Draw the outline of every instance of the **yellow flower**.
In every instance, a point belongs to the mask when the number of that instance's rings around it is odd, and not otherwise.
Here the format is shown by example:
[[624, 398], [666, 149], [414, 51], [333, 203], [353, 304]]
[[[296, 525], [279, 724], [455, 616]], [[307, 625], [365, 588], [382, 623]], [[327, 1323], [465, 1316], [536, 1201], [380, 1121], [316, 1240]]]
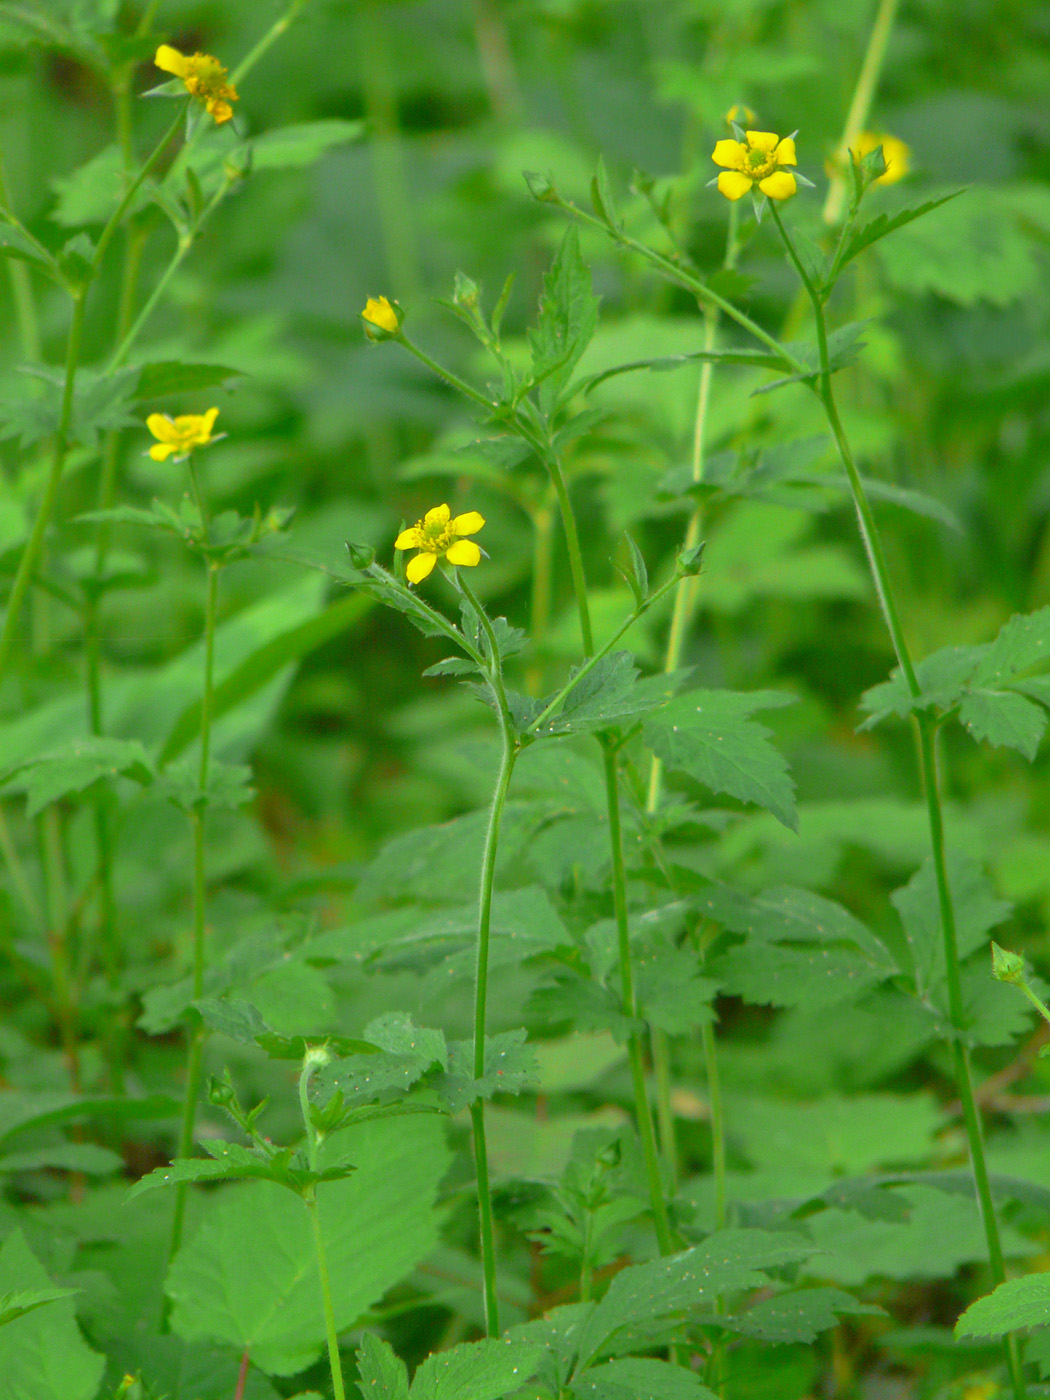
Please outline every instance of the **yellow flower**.
[[184, 55], [169, 45], [160, 45], [157, 50], [154, 61], [155, 65], [181, 79], [191, 96], [200, 99], [217, 124], [222, 124], [233, 117], [231, 103], [240, 99], [234, 87], [226, 82], [227, 71], [214, 56], [196, 53], [191, 56]]
[[409, 583], [418, 584], [431, 573], [439, 557], [445, 557], [452, 565], [474, 567], [480, 562], [481, 552], [476, 544], [462, 537], [475, 534], [484, 526], [485, 520], [476, 510], [451, 518], [448, 504], [443, 504], [430, 510], [416, 525], [401, 531], [393, 547], [398, 550], [418, 549], [419, 553], [408, 562], [406, 573]]
[[716, 164], [727, 168], [717, 178], [717, 188], [728, 199], [735, 201], [755, 188], [774, 200], [785, 200], [797, 192], [796, 176], [780, 167], [797, 164], [793, 137], [779, 138], [776, 134], [747, 130], [744, 141], [725, 139], [717, 141], [712, 157]]
[[184, 415], [173, 418], [157, 413], [151, 414], [146, 421], [146, 426], [158, 441], [149, 449], [149, 454], [154, 461], [163, 461], [174, 455], [176, 460], [181, 460], [190, 454], [195, 448], [207, 445], [216, 439], [212, 431], [219, 412], [219, 408], [212, 408], [202, 415]]
[[909, 173], [911, 151], [907, 144], [898, 138], [886, 133], [865, 131], [858, 136], [853, 154], [857, 162], [881, 145], [887, 168], [886, 172], [874, 182], [885, 185], [894, 183], [905, 177]]
[[399, 308], [391, 304], [387, 297], [382, 296], [378, 298], [368, 298], [365, 308], [360, 314], [366, 324], [365, 329], [370, 338], [384, 338], [374, 336], [371, 326], [388, 335], [396, 335], [400, 328], [402, 318]]

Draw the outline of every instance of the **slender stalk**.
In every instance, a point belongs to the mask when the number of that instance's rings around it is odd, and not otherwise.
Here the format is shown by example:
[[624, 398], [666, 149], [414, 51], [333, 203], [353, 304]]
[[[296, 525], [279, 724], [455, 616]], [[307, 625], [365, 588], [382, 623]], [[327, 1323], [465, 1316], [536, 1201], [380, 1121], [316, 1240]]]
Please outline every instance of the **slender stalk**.
[[[934, 740], [936, 720], [925, 707], [915, 712], [944, 953], [951, 1028], [951, 1051], [993, 1280], [997, 1286], [1005, 1280], [1005, 1269], [997, 1219], [990, 1188], [980, 1119], [975, 1099], [969, 1053], [963, 1042], [964, 1014], [955, 912], [948, 880], [945, 843]], [[818, 392], [849, 482], [876, 591], [897, 658], [912, 699], [921, 700], [921, 692], [898, 613], [877, 526], [835, 403], [828, 354], [826, 324], [822, 300], [799, 258], [774, 201], [769, 201], [775, 222], [789, 256], [812, 302], [817, 332], [821, 372]], [[1006, 1359], [1016, 1400], [1022, 1400], [1027, 1395], [1015, 1336], [1005, 1340]]]
[[725, 1227], [727, 1219], [726, 1152], [726, 1137], [717, 1048], [713, 1024], [707, 1023], [701, 1027], [702, 1042], [707, 1075], [712, 1144], [712, 1172], [715, 1185], [715, 1214], [716, 1228], [721, 1229]]
[[86, 300], [82, 294], [76, 298], [67, 341], [63, 395], [51, 463], [44, 494], [31, 532], [19, 562], [0, 633], [0, 681], [4, 678], [13, 648], [24, 599], [43, 548], [45, 536], [55, 507], [68, 448], [68, 438], [71, 425], [76, 368], [79, 360]]
[[549, 501], [545, 501], [533, 513], [533, 564], [530, 609], [530, 630], [533, 652], [536, 658], [530, 665], [527, 672], [527, 683], [530, 694], [542, 693], [544, 677], [543, 653], [550, 619], [552, 599], [553, 529], [553, 514]]
[[[193, 954], [192, 969], [193, 1001], [203, 995], [206, 963], [206, 920], [207, 898], [205, 821], [206, 817], [214, 686], [214, 644], [217, 616], [218, 577], [221, 566], [209, 558], [206, 562], [207, 576], [204, 639], [205, 652], [201, 710], [201, 748], [198, 774], [199, 796], [190, 817], [193, 840]], [[200, 1094], [205, 1033], [202, 1024], [192, 1030], [187, 1050], [186, 1079], [177, 1156], [189, 1157], [193, 1146], [197, 1105]], [[189, 1182], [181, 1182], [177, 1185], [168, 1260], [169, 1265], [180, 1247]], [[201, 516], [203, 532], [207, 535], [207, 518], [192, 455], [188, 460], [191, 487]]]
[[[634, 984], [619, 803], [619, 775], [616, 754], [610, 743], [602, 739], [603, 759], [613, 878], [614, 911], [616, 920], [622, 996], [625, 1014], [633, 1019], [638, 1016]], [[672, 1252], [674, 1248], [661, 1178], [652, 1114], [647, 1090], [641, 1036], [633, 1031], [627, 1042], [637, 1126], [642, 1146], [658, 1248], [663, 1256]], [[560, 464], [554, 452], [547, 452], [545, 459], [559, 503], [585, 654], [589, 661], [595, 650], [584, 571], [576, 521]]]
[[329, 1363], [335, 1400], [345, 1400], [345, 1390], [338, 1344], [338, 1339], [324, 1239], [319, 1219], [315, 1187], [311, 1186], [303, 1198], [310, 1218], [319, 1278], [321, 1288]]
[[[25, 263], [19, 259], [8, 257], [6, 259], [21, 347], [28, 360], [38, 362], [42, 357], [42, 343], [29, 270]], [[8, 200], [2, 150], [0, 146], [0, 208], [8, 208]]]
[[142, 331], [165, 294], [170, 283], [190, 251], [205, 224], [229, 191], [233, 180], [228, 178], [216, 191], [200, 214], [192, 228], [180, 235], [173, 256], [153, 287], [134, 322], [127, 330], [106, 365], [106, 373], [111, 374], [123, 364]]
[[[514, 736], [501, 671], [501, 661], [495, 635], [488, 617], [458, 569], [456, 585], [472, 605], [488, 638], [490, 650], [488, 680], [497, 704], [502, 741], [500, 765], [490, 808], [483, 853], [480, 880], [473, 1036], [473, 1073], [476, 1080], [484, 1077], [488, 971], [492, 905], [497, 854], [503, 813], [518, 749]], [[494, 1229], [484, 1116], [484, 1100], [476, 1099], [470, 1109], [472, 1122], [479, 1209], [479, 1218], [487, 1335], [494, 1338], [500, 1336], [495, 1257]]]
[[[68, 335], [62, 400], [51, 465], [43, 499], [35, 522], [19, 563], [0, 634], [0, 682], [7, 669], [26, 592], [43, 548], [44, 538], [54, 510], [68, 448], [73, 409], [76, 371], [78, 366], [86, 304], [86, 285], [73, 294], [74, 306]], [[182, 122], [184, 108], [180, 106], [179, 114], [129, 185], [101, 233], [90, 263], [90, 274], [94, 274], [101, 264], [109, 243], [142, 182], [159, 161], [171, 138]]]
[[271, 47], [287, 30], [305, 7], [307, 0], [292, 0], [284, 14], [266, 31], [231, 74], [231, 82], [235, 85], [240, 84]]
[[881, 0], [878, 9], [840, 140], [833, 158], [831, 179], [822, 215], [825, 223], [835, 224], [841, 215], [845, 192], [845, 184], [840, 172], [842, 165], [849, 157], [850, 150], [861, 131], [865, 128], [879, 79], [898, 6], [900, 0]]
[[[607, 741], [604, 745], [604, 763], [613, 875], [614, 910], [617, 930], [621, 991], [624, 1013], [633, 1020], [637, 1020], [638, 1008], [631, 955], [626, 883], [619, 804], [617, 760], [613, 747]], [[667, 1255], [675, 1251], [661, 1177], [653, 1119], [647, 1089], [641, 1035], [633, 1031], [628, 1040], [628, 1051], [638, 1129], [643, 1151], [651, 1207], [660, 1255]]]
[[[338, 1339], [324, 1239], [318, 1212], [315, 1182], [311, 1182], [302, 1194], [310, 1218], [322, 1297], [328, 1353], [335, 1400], [346, 1400], [338, 1343]], [[310, 1171], [317, 1173], [322, 1135], [315, 1127], [311, 1117], [308, 1091], [310, 1079], [316, 1067], [328, 1060], [328, 1052], [323, 1049], [312, 1049], [307, 1052], [299, 1078], [298, 1093], [305, 1130]]]

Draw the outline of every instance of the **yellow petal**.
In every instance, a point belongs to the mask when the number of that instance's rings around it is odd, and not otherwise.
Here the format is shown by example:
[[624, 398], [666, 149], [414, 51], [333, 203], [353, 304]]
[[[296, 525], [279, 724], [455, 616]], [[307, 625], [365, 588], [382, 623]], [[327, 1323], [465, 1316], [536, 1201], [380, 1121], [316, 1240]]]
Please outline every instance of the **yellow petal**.
[[795, 177], [787, 172], [777, 171], [763, 179], [759, 184], [759, 189], [772, 199], [781, 200], [787, 199], [795, 194], [797, 189]]
[[418, 527], [413, 526], [406, 529], [400, 533], [394, 543], [394, 549], [399, 550], [405, 550], [413, 548], [420, 548], [424, 542], [425, 538]]
[[365, 308], [361, 314], [363, 319], [392, 334], [396, 334], [399, 328], [399, 323], [397, 314], [387, 297], [382, 296], [378, 298], [368, 298]]
[[157, 442], [152, 445], [149, 450], [149, 454], [152, 459], [159, 462], [165, 461], [168, 457], [177, 452], [177, 448], [174, 444]]
[[155, 56], [154, 65], [183, 79], [185, 79], [190, 69], [190, 60], [173, 47], [165, 44], [158, 47]]
[[148, 416], [146, 423], [147, 428], [159, 441], [167, 443], [178, 443], [180, 436], [175, 423], [165, 415], [155, 413]]
[[764, 132], [746, 131], [746, 137], [748, 145], [751, 149], [767, 153], [772, 153], [778, 145], [779, 138], [775, 133]]
[[424, 526], [428, 529], [435, 526], [443, 528], [448, 524], [450, 517], [450, 510], [447, 504], [443, 504], [428, 511], [424, 518]]
[[206, 109], [213, 118], [217, 125], [232, 119], [233, 111], [229, 103], [221, 99], [209, 98], [206, 102]]
[[212, 407], [202, 416], [202, 427], [204, 432], [210, 437], [215, 423], [220, 411], [217, 407]]
[[734, 140], [724, 139], [718, 141], [712, 155], [712, 160], [718, 165], [736, 170], [741, 168], [746, 153], [743, 144]]
[[747, 193], [752, 187], [752, 182], [742, 173], [735, 171], [726, 171], [718, 176], [717, 188], [724, 196], [733, 201], [737, 200]]
[[433, 553], [418, 553], [413, 559], [409, 561], [406, 570], [406, 577], [410, 583], [417, 584], [423, 581], [432, 571], [437, 561], [437, 556]]
[[479, 548], [474, 542], [467, 540], [458, 540], [448, 550], [446, 556], [450, 563], [459, 566], [474, 567], [480, 562], [481, 552]]
[[451, 520], [450, 525], [451, 532], [458, 537], [467, 536], [477, 533], [485, 524], [485, 519], [476, 511], [470, 511], [458, 516]]
[[774, 157], [779, 165], [797, 165], [795, 145], [793, 138], [783, 138], [777, 146], [774, 152]]

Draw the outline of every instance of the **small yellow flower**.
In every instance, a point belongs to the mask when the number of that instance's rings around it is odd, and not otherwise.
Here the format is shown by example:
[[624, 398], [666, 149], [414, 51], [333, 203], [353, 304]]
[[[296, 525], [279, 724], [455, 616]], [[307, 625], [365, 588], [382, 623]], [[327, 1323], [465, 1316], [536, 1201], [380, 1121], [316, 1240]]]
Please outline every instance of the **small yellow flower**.
[[154, 61], [155, 66], [181, 79], [190, 95], [201, 100], [218, 125], [231, 119], [233, 115], [231, 103], [239, 100], [237, 92], [232, 85], [226, 82], [227, 69], [212, 55], [197, 53], [187, 57], [169, 45], [160, 45], [157, 50]]
[[387, 335], [396, 335], [400, 328], [402, 317], [399, 313], [399, 308], [391, 304], [387, 297], [382, 296], [378, 298], [368, 298], [365, 308], [360, 314], [366, 324], [365, 329], [370, 338], [383, 338], [374, 336], [370, 327], [374, 327]]
[[909, 173], [911, 151], [907, 144], [898, 138], [887, 133], [864, 131], [858, 136], [854, 154], [857, 162], [881, 145], [887, 168], [886, 172], [873, 183], [885, 185], [895, 183], [903, 178]]
[[184, 415], [174, 418], [158, 413], [151, 414], [146, 421], [146, 426], [158, 441], [148, 450], [152, 459], [159, 462], [174, 456], [177, 461], [187, 457], [195, 448], [205, 446], [216, 440], [212, 430], [219, 412], [219, 408], [212, 408], [202, 415]]
[[481, 552], [477, 544], [462, 537], [475, 534], [485, 525], [485, 519], [475, 510], [450, 519], [449, 505], [443, 504], [430, 510], [416, 525], [401, 531], [393, 547], [398, 550], [418, 549], [419, 553], [407, 563], [406, 575], [410, 583], [418, 584], [430, 574], [440, 557], [444, 557], [455, 566], [474, 567], [480, 562]]
[[717, 141], [712, 157], [716, 164], [727, 168], [717, 177], [717, 188], [728, 199], [735, 201], [755, 188], [774, 200], [786, 200], [797, 192], [796, 176], [780, 167], [797, 164], [793, 137], [780, 138], [773, 133], [747, 130], [744, 141], [725, 139]]

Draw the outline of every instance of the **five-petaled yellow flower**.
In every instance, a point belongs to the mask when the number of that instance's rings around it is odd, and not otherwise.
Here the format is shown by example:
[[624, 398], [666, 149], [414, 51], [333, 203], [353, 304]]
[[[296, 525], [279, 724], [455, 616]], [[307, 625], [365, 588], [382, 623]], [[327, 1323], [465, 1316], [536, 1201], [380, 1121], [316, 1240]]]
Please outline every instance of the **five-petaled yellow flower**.
[[198, 53], [188, 56], [168, 45], [160, 45], [157, 50], [154, 61], [155, 66], [180, 78], [191, 96], [200, 99], [217, 124], [222, 124], [233, 117], [231, 103], [239, 100], [235, 88], [226, 81], [227, 70], [214, 56]]
[[164, 461], [174, 455], [176, 461], [186, 458], [195, 448], [207, 445], [215, 439], [212, 431], [220, 409], [212, 407], [203, 415], [184, 415], [173, 418], [159, 413], [150, 414], [145, 425], [158, 441], [149, 449], [149, 454], [154, 461]]
[[477, 545], [464, 537], [477, 533], [485, 525], [485, 520], [476, 510], [451, 518], [448, 504], [443, 504], [430, 510], [416, 525], [401, 531], [393, 547], [398, 550], [418, 549], [419, 553], [407, 563], [406, 574], [409, 583], [418, 584], [430, 574], [440, 557], [445, 557], [452, 565], [472, 567], [480, 563], [481, 551]]
[[878, 146], [882, 147], [887, 169], [874, 183], [886, 185], [894, 183], [905, 177], [909, 173], [911, 151], [907, 144], [898, 138], [886, 133], [864, 131], [858, 137], [854, 151], [855, 159], [861, 160]]
[[717, 178], [717, 188], [728, 199], [735, 201], [755, 188], [774, 200], [785, 200], [797, 192], [796, 176], [780, 167], [796, 165], [794, 137], [780, 138], [774, 133], [747, 130], [744, 141], [725, 139], [717, 141], [712, 157], [715, 163], [726, 168]]
[[364, 309], [360, 314], [366, 325], [366, 333], [372, 336], [368, 326], [373, 326], [390, 335], [396, 335], [400, 328], [401, 320], [398, 311], [384, 295], [378, 298], [368, 298]]

